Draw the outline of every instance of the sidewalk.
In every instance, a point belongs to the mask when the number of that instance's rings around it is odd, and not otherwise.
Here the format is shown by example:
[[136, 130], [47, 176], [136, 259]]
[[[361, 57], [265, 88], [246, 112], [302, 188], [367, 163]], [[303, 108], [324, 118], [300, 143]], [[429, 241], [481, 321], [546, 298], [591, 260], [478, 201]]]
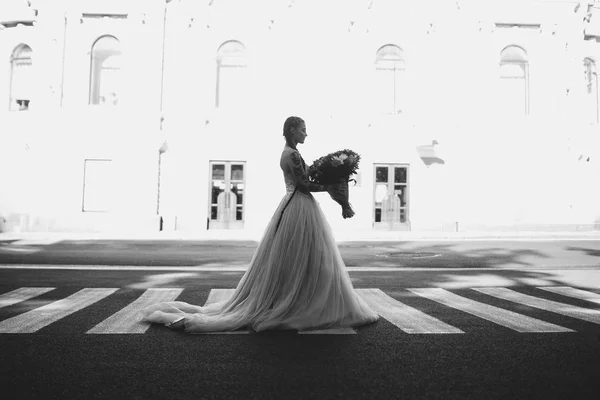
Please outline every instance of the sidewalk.
[[[143, 241], [166, 240], [213, 241], [260, 241], [263, 232], [227, 230], [220, 231], [214, 230], [210, 231], [187, 232], [166, 231], [158, 232], [143, 232], [121, 231], [96, 233], [90, 232], [12, 232], [0, 233], [0, 241], [13, 241], [20, 240], [50, 243], [67, 240], [79, 241], [100, 240], [138, 240]], [[600, 240], [600, 231], [574, 232], [545, 232], [539, 231], [485, 232], [481, 231], [461, 232], [395, 232], [383, 231], [353, 232], [348, 231], [334, 233], [337, 242], [384, 241], [407, 241], [482, 240]]]

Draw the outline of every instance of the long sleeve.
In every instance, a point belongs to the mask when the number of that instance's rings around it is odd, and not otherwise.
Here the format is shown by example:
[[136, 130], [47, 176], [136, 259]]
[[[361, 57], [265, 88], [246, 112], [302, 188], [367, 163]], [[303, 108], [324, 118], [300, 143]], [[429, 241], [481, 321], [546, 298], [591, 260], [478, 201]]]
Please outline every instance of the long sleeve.
[[297, 151], [293, 151], [287, 159], [288, 168], [289, 168], [295, 181], [296, 185], [301, 191], [308, 192], [320, 192], [327, 191], [328, 187], [327, 185], [323, 185], [312, 183], [309, 181], [303, 161], [300, 155]]

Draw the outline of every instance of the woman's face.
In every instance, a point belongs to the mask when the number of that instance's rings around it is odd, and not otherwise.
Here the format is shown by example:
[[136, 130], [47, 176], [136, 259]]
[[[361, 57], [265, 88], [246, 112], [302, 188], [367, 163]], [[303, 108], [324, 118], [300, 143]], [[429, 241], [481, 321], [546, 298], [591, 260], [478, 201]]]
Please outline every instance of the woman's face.
[[292, 139], [297, 143], [304, 143], [305, 139], [307, 136], [305, 123], [301, 123], [296, 127], [292, 127], [291, 129], [292, 135]]

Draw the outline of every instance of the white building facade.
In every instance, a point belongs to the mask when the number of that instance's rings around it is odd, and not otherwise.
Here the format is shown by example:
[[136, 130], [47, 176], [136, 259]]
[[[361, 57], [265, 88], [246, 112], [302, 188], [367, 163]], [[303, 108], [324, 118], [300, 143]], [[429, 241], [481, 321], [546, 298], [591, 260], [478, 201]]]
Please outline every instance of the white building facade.
[[600, 116], [598, 72], [600, 61], [600, 5], [593, 1], [523, 0], [518, 1], [318, 0], [126, 0], [32, 1], [7, 1], [0, 12], [0, 130], [0, 231], [111, 231], [115, 230], [205, 232], [262, 232], [285, 192], [279, 160], [283, 145], [282, 126], [288, 116], [297, 115], [305, 119], [309, 136], [300, 150], [308, 163], [326, 153], [349, 147], [361, 154], [360, 172], [349, 196], [357, 216], [345, 221], [338, 206], [323, 193], [315, 194], [335, 231], [373, 232], [390, 231], [587, 231], [600, 230]]

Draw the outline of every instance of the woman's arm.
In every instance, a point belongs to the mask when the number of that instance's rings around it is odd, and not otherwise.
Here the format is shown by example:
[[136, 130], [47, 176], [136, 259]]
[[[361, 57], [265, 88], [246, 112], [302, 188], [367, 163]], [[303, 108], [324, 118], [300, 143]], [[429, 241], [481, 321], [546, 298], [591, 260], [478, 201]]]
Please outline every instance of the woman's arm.
[[330, 185], [323, 185], [312, 183], [309, 180], [303, 165], [302, 159], [297, 151], [292, 151], [286, 160], [288, 167], [292, 172], [296, 185], [300, 190], [306, 193], [311, 192], [320, 192], [327, 191], [330, 187]]

